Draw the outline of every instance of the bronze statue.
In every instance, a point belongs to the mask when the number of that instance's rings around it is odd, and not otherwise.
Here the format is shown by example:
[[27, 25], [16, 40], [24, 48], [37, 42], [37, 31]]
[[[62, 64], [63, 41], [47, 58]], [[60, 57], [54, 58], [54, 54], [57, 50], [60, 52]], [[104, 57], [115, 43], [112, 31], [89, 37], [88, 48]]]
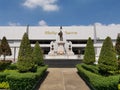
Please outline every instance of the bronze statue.
[[[61, 30], [58, 34], [60, 38], [60, 41], [63, 41], [63, 32]], [[59, 28], [62, 29], [62, 27]]]

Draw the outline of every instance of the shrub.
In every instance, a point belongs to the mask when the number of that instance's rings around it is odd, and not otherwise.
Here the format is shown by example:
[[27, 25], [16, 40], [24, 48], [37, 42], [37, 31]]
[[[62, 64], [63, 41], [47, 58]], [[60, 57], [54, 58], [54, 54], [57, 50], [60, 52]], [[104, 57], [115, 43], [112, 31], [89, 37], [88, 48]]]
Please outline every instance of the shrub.
[[120, 71], [120, 54], [118, 57], [118, 68]]
[[81, 64], [82, 67], [87, 70], [94, 73], [99, 74], [99, 70], [98, 66], [94, 65], [91, 65]]
[[116, 40], [115, 49], [118, 55], [120, 55], [120, 36], [119, 33]]
[[27, 34], [25, 33], [23, 36], [20, 47], [19, 52], [18, 58], [17, 67], [20, 72], [26, 72], [31, 70], [35, 65], [32, 59], [32, 50], [29, 39]]
[[4, 58], [3, 60], [5, 60], [5, 57], [8, 56], [12, 55], [12, 53], [9, 45], [7, 41], [6, 37], [3, 37], [1, 43], [1, 47], [0, 45], [1, 50], [0, 51], [2, 56], [3, 54]]
[[33, 56], [33, 60], [35, 63], [36, 64], [40, 66], [41, 65], [43, 65], [43, 54], [38, 42], [36, 42], [32, 55]]
[[76, 64], [76, 66], [78, 70], [78, 72], [83, 79], [84, 77], [84, 81], [85, 79], [88, 84], [89, 82], [89, 84], [92, 88], [92, 90], [118, 90], [117, 87], [119, 80], [120, 75], [110, 76], [107, 77], [96, 74], [84, 69], [79, 63], [77, 66]]
[[0, 42], [0, 44], [0, 57], [2, 53], [1, 44]]
[[16, 70], [17, 69], [17, 65], [15, 63], [13, 64], [14, 63], [10, 64], [8, 68], [6, 69], [12, 70]]
[[7, 82], [3, 82], [1, 83], [0, 84], [0, 89], [6, 89], [4, 90], [9, 89], [9, 83]]
[[87, 42], [87, 45], [86, 45], [84, 57], [83, 62], [87, 64], [93, 64], [95, 61], [95, 53], [93, 43], [90, 37], [89, 38]]
[[99, 58], [98, 64], [101, 74], [108, 74], [109, 71], [112, 71], [117, 70], [118, 64], [117, 65], [117, 60], [115, 50], [114, 48], [110, 37], [107, 37], [103, 43], [103, 46], [102, 46]]
[[21, 72], [26, 72], [31, 71], [31, 69], [35, 67], [35, 65], [31, 58], [32, 57], [27, 57], [25, 58], [21, 57], [21, 60], [19, 57], [19, 61], [17, 63], [17, 67], [20, 73]]
[[47, 66], [43, 66], [45, 67], [40, 67], [38, 68], [36, 73], [31, 73], [33, 72], [29, 73], [31, 72], [24, 73], [20, 73], [14, 72], [16, 73], [11, 73], [11, 74], [7, 76], [7, 78], [10, 88], [10, 90], [35, 90], [35, 86], [36, 86], [38, 81], [42, 78], [42, 76], [45, 72], [47, 70]]
[[8, 75], [8, 73], [0, 72], [0, 83], [8, 81], [6, 80], [6, 76]]
[[8, 66], [9, 68], [9, 65], [13, 62], [10, 60], [6, 60], [8, 61], [1, 60], [0, 63], [0, 70], [3, 70], [7, 68]]

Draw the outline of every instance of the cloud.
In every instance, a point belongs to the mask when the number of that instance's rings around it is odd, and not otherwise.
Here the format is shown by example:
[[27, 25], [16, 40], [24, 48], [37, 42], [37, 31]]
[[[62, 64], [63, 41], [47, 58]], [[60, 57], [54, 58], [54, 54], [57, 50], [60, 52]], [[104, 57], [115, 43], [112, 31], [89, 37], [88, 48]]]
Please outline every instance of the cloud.
[[8, 22], [8, 25], [11, 26], [20, 26], [20, 23]]
[[97, 26], [102, 26], [104, 24], [97, 22], [95, 23], [93, 24]]
[[38, 25], [43, 26], [48, 26], [46, 22], [43, 20], [42, 20], [38, 22]]
[[24, 1], [23, 6], [27, 6], [25, 7], [33, 9], [35, 8], [40, 7], [44, 10], [42, 11], [49, 11], [47, 12], [52, 11], [58, 11], [59, 10], [59, 6], [56, 4], [57, 0], [25, 0], [25, 3]]
[[112, 24], [103, 24], [98, 22], [93, 25], [100, 26], [120, 26], [120, 24], [110, 23]]

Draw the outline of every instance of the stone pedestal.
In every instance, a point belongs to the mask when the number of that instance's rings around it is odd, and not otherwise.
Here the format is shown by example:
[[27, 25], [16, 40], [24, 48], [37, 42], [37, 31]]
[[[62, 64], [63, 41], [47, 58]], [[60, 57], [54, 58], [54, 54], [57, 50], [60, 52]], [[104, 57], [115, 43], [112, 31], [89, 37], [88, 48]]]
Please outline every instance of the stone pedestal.
[[60, 41], [56, 43], [58, 44], [57, 54], [60, 55], [64, 55], [65, 53], [65, 46], [64, 48], [65, 42], [61, 41]]
[[63, 58], [68, 57], [66, 58], [73, 57], [74, 56], [74, 52], [72, 50], [72, 42], [71, 41], [67, 41], [64, 37], [63, 35], [64, 35], [62, 31], [61, 31], [58, 33], [59, 39], [57, 37], [55, 41], [51, 41], [50, 46], [50, 53], [49, 51], [48, 56], [55, 58], [56, 57], [60, 58], [61, 57], [65, 57]]

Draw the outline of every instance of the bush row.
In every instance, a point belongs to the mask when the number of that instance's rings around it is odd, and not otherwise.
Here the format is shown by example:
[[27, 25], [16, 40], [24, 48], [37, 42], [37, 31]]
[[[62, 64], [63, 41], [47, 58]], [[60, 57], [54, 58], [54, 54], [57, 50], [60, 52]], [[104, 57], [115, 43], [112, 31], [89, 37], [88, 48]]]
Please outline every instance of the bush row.
[[16, 72], [9, 75], [7, 77], [8, 82], [11, 90], [34, 90], [34, 88], [39, 80], [43, 77], [42, 76], [47, 69], [47, 66], [43, 67], [40, 67], [38, 68], [36, 73], [32, 73], [30, 72], [26, 73], [22, 73]]
[[99, 69], [97, 65], [87, 65], [83, 63], [84, 64], [81, 64], [82, 67], [87, 70], [94, 73], [99, 74]]
[[[37, 72], [33, 73], [34, 72], [21, 73], [20, 74], [18, 70], [5, 70], [4, 72], [0, 72], [0, 88], [3, 88], [3, 86], [6, 90], [8, 87], [9, 86], [10, 88], [10, 90], [34, 90], [35, 86], [36, 86], [38, 81], [40, 80], [47, 69], [47, 66], [41, 66], [43, 67], [38, 67], [37, 70]], [[9, 84], [9, 85], [7, 83], [6, 82], [10, 83]]]
[[5, 60], [7, 61], [3, 60], [0, 60], [0, 71], [6, 69], [8, 66], [9, 68], [9, 65], [13, 62], [10, 60]]
[[76, 66], [78, 70], [78, 72], [82, 78], [83, 78], [90, 83], [90, 85], [94, 87], [95, 89], [96, 90], [118, 90], [117, 87], [119, 80], [120, 75], [111, 76], [107, 77], [96, 74], [86, 70], [82, 67], [83, 66], [79, 64], [77, 65]]

